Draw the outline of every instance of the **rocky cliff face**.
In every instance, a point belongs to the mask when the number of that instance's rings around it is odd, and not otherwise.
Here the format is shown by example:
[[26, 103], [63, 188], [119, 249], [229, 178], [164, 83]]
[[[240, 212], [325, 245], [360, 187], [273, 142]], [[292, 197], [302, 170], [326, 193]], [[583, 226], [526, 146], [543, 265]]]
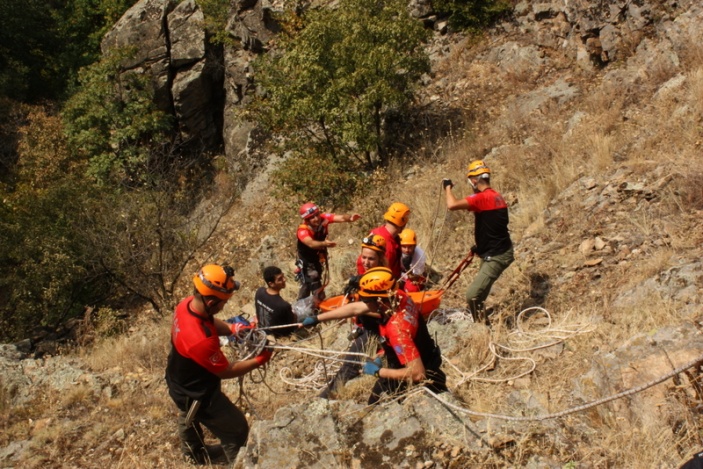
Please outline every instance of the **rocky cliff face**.
[[203, 12], [194, 0], [179, 2], [172, 0], [142, 0], [129, 9], [102, 41], [102, 49], [104, 53], [117, 48], [132, 47], [137, 49], [134, 58], [124, 63], [125, 73], [145, 73], [151, 75], [158, 108], [175, 116], [181, 136], [187, 141], [197, 141], [212, 149], [222, 143], [230, 160], [235, 162], [246, 159], [247, 142], [252, 128], [248, 123], [234, 120], [232, 110], [244, 101], [254, 87], [249, 63], [255, 55], [264, 51], [266, 44], [278, 29], [270, 17], [270, 6], [264, 7], [261, 2], [236, 1], [232, 5], [232, 13], [227, 29], [236, 46], [212, 46], [203, 27]]
[[[179, 2], [172, 0], [141, 0], [128, 11], [105, 37], [102, 44], [103, 51], [128, 46], [138, 48], [135, 57], [124, 64], [126, 72], [148, 73], [152, 78], [158, 107], [176, 118], [180, 132], [186, 140], [196, 140], [212, 148], [223, 142], [225, 153], [243, 183], [248, 182], [250, 170], [263, 167], [262, 156], [255, 156], [256, 139], [252, 135], [252, 124], [237, 119], [234, 111], [256, 89], [250, 63], [256, 55], [264, 52], [279, 29], [272, 17], [275, 4], [258, 0], [239, 0], [232, 3], [230, 20], [226, 29], [237, 46], [214, 47], [208, 42], [203, 26], [203, 14], [194, 0]], [[664, 54], [674, 67], [677, 61], [675, 46], [695, 34], [695, 21], [686, 12], [697, 2], [628, 1], [602, 2], [579, 1], [525, 2], [517, 3], [511, 20], [500, 25], [499, 30], [512, 39], [492, 50], [486, 59], [495, 62], [500, 67], [510, 67], [516, 74], [533, 66], [550, 64], [555, 67], [575, 65], [589, 70], [607, 69], [610, 64], [630, 57], [636, 49], [640, 52], [643, 70], [651, 63], [662, 64], [653, 57]], [[409, 6], [411, 13], [439, 34], [433, 46], [433, 58], [440, 59], [448, 41], [440, 36], [447, 33], [446, 21], [438, 21], [428, 1], [412, 1]], [[562, 83], [550, 91], [552, 97], [575, 92]], [[649, 39], [656, 29], [667, 32], [655, 43]]]
[[[496, 178], [511, 206], [511, 225], [522, 217], [531, 220], [513, 231], [517, 260], [495, 286], [491, 299], [497, 310], [492, 331], [461, 316], [461, 293], [443, 297], [446, 318], [429, 324], [443, 351], [451, 392], [438, 398], [422, 392], [372, 409], [364, 406], [372, 381], [365, 377], [348, 384], [350, 392], [337, 401], [322, 401], [303, 380], [317, 369], [312, 360], [287, 350], [274, 357], [265, 375], [242, 386], [228, 381], [225, 389], [234, 400], [242, 390], [249, 396], [238, 403], [250, 412], [251, 437], [239, 457], [239, 467], [445, 467], [677, 467], [700, 447], [703, 369], [698, 361], [703, 354], [703, 242], [700, 150], [703, 140], [703, 78], [697, 44], [703, 43], [703, 7], [696, 1], [571, 2], [517, 3], [514, 16], [472, 46], [460, 34], [445, 33], [423, 1], [412, 2], [417, 17], [438, 28], [431, 49], [434, 71], [425, 78], [420, 102], [425, 108], [466, 110], [470, 137], [485, 147], [485, 158], [500, 169]], [[12, 345], [0, 349], [5, 431], [0, 442], [0, 463], [11, 466], [94, 467], [117, 464], [133, 467], [180, 467], [173, 408], [161, 377], [169, 339], [166, 320], [157, 327], [140, 329], [79, 357], [28, 357]], [[205, 66], [208, 45], [193, 26], [193, 38], [175, 47], [173, 25], [188, 31], [198, 10], [189, 3], [141, 2], [122, 19], [133, 18], [129, 32], [108, 34], [115, 45], [135, 41], [146, 46], [129, 67], [154, 74], [155, 86], [163, 85], [164, 108], [177, 112], [173, 83], [179, 72]], [[257, 286], [261, 263], [288, 262], [291, 227], [282, 225], [259, 190], [248, 194], [208, 248], [220, 247], [241, 266], [237, 274]], [[253, 85], [247, 63], [274, 33], [263, 6], [253, 2], [237, 2], [230, 29], [242, 38], [242, 47], [225, 50], [220, 110], [242, 103]], [[393, 189], [393, 197], [435, 192], [442, 176], [464, 173], [458, 162], [428, 160], [406, 171]], [[230, 158], [243, 158], [253, 143], [247, 124], [223, 118], [221, 132]], [[455, 265], [465, 252], [466, 237], [454, 236], [466, 223], [466, 217], [449, 215], [442, 248], [448, 257], [435, 262]], [[346, 334], [327, 328], [323, 346], [329, 350], [345, 350]], [[538, 216], [525, 216], [538, 196], [548, 200]], [[416, 207], [413, 224], [436, 215]], [[560, 170], [554, 162], [558, 153], [568, 151], [570, 158]], [[113, 357], [102, 367], [96, 362], [101, 351]], [[336, 253], [333, 262], [352, 264], [351, 258]], [[515, 189], [524, 178], [530, 184], [525, 194]], [[527, 307], [555, 308], [550, 315]], [[181, 8], [181, 22], [169, 19]]]
[[211, 147], [221, 141], [222, 117], [223, 78], [221, 54], [209, 45], [203, 26], [203, 13], [194, 1], [177, 2], [173, 0], [147, 0], [139, 2], [129, 9], [102, 41], [103, 54], [117, 48], [136, 47], [136, 53], [132, 59], [124, 63], [125, 73], [145, 73], [151, 76], [155, 94], [155, 101], [159, 109], [176, 117], [179, 130], [186, 141], [195, 140]]

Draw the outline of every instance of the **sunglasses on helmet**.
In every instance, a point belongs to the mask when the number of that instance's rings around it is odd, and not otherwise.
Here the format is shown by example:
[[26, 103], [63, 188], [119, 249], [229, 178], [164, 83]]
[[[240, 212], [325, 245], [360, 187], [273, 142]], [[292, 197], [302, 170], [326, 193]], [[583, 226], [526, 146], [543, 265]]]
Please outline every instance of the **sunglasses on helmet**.
[[[200, 279], [204, 285], [213, 290], [217, 291], [221, 293], [230, 294], [240, 289], [241, 284], [239, 281], [233, 280], [233, 287], [229, 289], [224, 287], [219, 286], [214, 284], [207, 279], [202, 271], [198, 274]], [[226, 277], [225, 281], [225, 285], [227, 284], [229, 279], [234, 277], [235, 273], [234, 269], [230, 266], [224, 266], [223, 269], [225, 273]]]
[[380, 244], [373, 241], [374, 236], [367, 236], [362, 239], [362, 245], [370, 246], [371, 247], [375, 247], [382, 250], [385, 250], [385, 245]]
[[319, 211], [319, 208], [316, 206], [312, 206], [303, 212], [302, 217], [305, 218], [306, 218]]

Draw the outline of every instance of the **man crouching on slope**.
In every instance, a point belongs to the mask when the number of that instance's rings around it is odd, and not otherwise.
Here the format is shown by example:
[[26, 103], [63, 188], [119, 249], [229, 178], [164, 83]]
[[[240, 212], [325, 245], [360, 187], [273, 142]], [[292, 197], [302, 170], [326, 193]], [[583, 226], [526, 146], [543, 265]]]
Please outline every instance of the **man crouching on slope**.
[[[234, 292], [239, 289], [239, 283], [233, 279], [234, 271], [230, 266], [206, 265], [193, 278], [195, 289], [193, 295], [186, 298], [176, 307], [173, 319], [171, 340], [172, 348], [167, 361], [166, 379], [170, 395], [179, 408], [178, 429], [182, 450], [187, 458], [196, 463], [220, 462], [223, 456], [230, 463], [234, 462], [240, 447], [246, 444], [249, 430], [245, 416], [221, 390], [221, 380], [239, 377], [268, 362], [272, 352], [266, 348], [259, 356], [230, 364], [220, 348], [219, 336], [228, 336], [253, 327], [247, 324], [229, 324], [213, 316], [221, 311]], [[222, 446], [205, 446], [201, 424], [206, 426], [220, 441]]]
[[306, 318], [303, 322], [303, 326], [314, 326], [320, 322], [362, 315], [367, 315], [376, 318], [379, 335], [388, 365], [384, 367], [380, 357], [365, 363], [362, 371], [377, 378], [368, 401], [370, 405], [379, 401], [383, 394], [397, 395], [407, 388], [408, 382], [422, 383], [434, 392], [439, 393], [447, 391], [445, 373], [441, 370], [442, 360], [441, 351], [432, 338], [418, 309], [403, 290], [398, 290], [397, 281], [391, 270], [385, 267], [376, 267], [368, 270], [359, 280], [359, 296], [361, 301], [349, 303], [329, 312]]

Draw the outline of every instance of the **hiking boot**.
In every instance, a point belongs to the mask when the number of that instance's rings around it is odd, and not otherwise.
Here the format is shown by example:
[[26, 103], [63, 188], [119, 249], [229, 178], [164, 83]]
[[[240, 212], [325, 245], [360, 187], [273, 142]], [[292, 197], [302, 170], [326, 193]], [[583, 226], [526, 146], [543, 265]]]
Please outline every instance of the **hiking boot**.
[[205, 445], [204, 451], [206, 456], [206, 461], [212, 464], [225, 464], [230, 463], [221, 444], [216, 445]]
[[184, 452], [185, 459], [192, 464], [199, 465], [228, 464], [229, 461], [225, 454], [223, 447], [219, 445], [207, 445], [191, 451]]

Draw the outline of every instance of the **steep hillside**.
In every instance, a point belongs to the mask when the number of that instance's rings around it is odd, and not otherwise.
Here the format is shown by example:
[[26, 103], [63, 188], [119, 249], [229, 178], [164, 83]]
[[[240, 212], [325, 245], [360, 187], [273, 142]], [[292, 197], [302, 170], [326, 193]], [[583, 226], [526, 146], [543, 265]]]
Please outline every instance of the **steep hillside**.
[[[477, 268], [473, 264], [445, 295], [430, 327], [442, 348], [451, 392], [437, 397], [417, 390], [404, 400], [366, 408], [371, 377], [351, 381], [335, 402], [315, 397], [325, 377], [338, 364], [289, 349], [279, 351], [265, 372], [224, 387], [250, 417], [250, 441], [240, 454], [239, 467], [447, 467], [678, 467], [703, 447], [703, 367], [703, 157], [703, 8], [696, 2], [576, 2], [518, 3], [513, 17], [479, 40], [437, 32], [431, 48], [434, 72], [426, 77], [420, 105], [426, 125], [412, 130], [427, 139], [376, 179], [374, 192], [354, 204], [363, 219], [330, 229], [339, 246], [332, 251], [330, 292], [337, 292], [352, 270], [359, 237], [378, 224], [388, 203], [402, 200], [413, 209], [410, 226], [417, 231], [434, 269], [444, 276], [457, 266], [472, 243], [473, 220], [469, 214], [446, 211], [439, 185], [444, 176], [457, 181], [456, 194], [468, 195], [470, 188], [462, 183], [467, 162], [484, 157], [494, 172], [493, 182], [509, 202], [516, 261], [497, 282], [489, 299], [491, 327], [473, 323], [464, 313], [463, 294]], [[162, 378], [168, 346], [168, 319], [145, 310], [127, 334], [60, 356], [31, 359], [10, 345], [0, 351], [2, 428], [0, 462], [7, 467], [189, 467], [180, 458], [173, 406]], [[295, 209], [270, 197], [266, 170], [259, 173], [194, 265], [211, 259], [232, 261], [244, 286], [222, 315], [250, 312], [261, 266], [274, 263], [291, 273], [294, 249]], [[303, 343], [286, 345], [317, 351], [346, 350], [345, 327], [328, 326]], [[296, 290], [291, 280], [284, 295], [292, 301]], [[439, 139], [431, 139], [438, 127], [451, 129]]]

